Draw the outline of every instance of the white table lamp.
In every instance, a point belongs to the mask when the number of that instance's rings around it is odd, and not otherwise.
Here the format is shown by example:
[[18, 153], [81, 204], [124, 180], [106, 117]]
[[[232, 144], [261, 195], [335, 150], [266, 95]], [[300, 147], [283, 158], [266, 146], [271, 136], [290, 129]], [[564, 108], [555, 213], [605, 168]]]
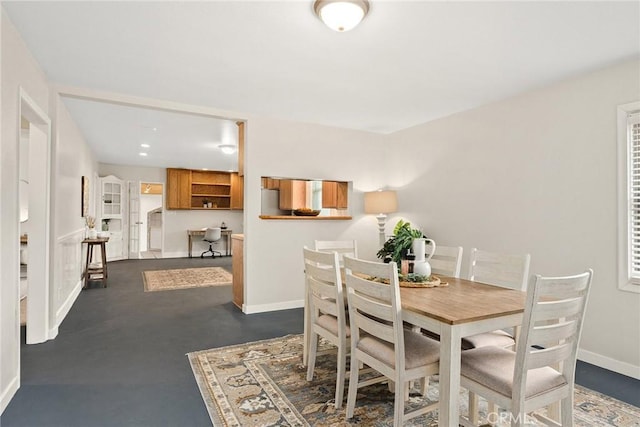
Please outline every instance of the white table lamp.
[[364, 205], [365, 213], [370, 214], [375, 214], [378, 221], [380, 246], [383, 246], [385, 242], [385, 228], [386, 214], [396, 212], [397, 210], [397, 196], [396, 191], [390, 190], [377, 190], [379, 191], [368, 192], [364, 193]]

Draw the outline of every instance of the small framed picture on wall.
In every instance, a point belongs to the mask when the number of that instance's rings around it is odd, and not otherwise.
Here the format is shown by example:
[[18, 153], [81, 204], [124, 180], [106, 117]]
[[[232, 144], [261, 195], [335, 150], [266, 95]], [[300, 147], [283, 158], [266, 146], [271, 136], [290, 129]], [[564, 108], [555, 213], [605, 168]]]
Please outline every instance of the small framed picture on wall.
[[87, 217], [89, 213], [89, 180], [87, 176], [81, 176], [81, 217]]

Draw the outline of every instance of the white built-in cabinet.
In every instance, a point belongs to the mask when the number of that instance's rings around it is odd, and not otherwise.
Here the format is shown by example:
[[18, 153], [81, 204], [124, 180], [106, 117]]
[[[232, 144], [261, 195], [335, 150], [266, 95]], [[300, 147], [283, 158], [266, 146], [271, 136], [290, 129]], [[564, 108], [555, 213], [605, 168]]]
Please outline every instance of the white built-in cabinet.
[[112, 175], [100, 178], [100, 214], [99, 231], [109, 231], [109, 240], [106, 245], [107, 255], [107, 261], [119, 260], [127, 258], [125, 241], [125, 236], [123, 232], [125, 228], [123, 212], [125, 212], [125, 182]]

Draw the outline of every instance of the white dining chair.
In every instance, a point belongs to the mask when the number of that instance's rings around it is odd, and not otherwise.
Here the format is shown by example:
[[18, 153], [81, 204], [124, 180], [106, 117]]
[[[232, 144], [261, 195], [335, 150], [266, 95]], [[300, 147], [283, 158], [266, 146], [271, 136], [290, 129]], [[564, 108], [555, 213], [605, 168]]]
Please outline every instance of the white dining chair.
[[[573, 401], [576, 357], [593, 273], [591, 269], [579, 275], [560, 277], [549, 277], [535, 276], [528, 290], [521, 335], [518, 340], [516, 352], [497, 346], [481, 347], [462, 352], [461, 361], [461, 385], [471, 392], [482, 396], [510, 412], [511, 426], [526, 426], [525, 415], [538, 409], [560, 401], [560, 424], [542, 415], [533, 415], [546, 423], [568, 427], [573, 426]], [[462, 425], [476, 425], [477, 413], [470, 408], [469, 420], [460, 417]]]
[[[436, 403], [405, 413], [404, 404], [408, 394], [407, 383], [412, 380], [428, 377], [437, 373], [439, 366], [439, 343], [417, 332], [404, 328], [401, 313], [400, 292], [396, 262], [378, 263], [345, 256], [344, 260], [351, 332], [351, 356], [349, 386], [346, 415], [347, 419], [353, 418], [358, 388], [389, 380], [394, 383], [394, 426], [401, 426], [404, 421], [426, 413], [437, 408]], [[366, 376], [364, 380], [360, 381], [361, 365], [366, 365], [382, 375], [374, 378]], [[387, 285], [376, 280], [388, 281]]]
[[337, 252], [325, 252], [315, 251], [304, 247], [304, 261], [307, 302], [305, 309], [309, 311], [309, 345], [307, 367], [307, 381], [312, 381], [318, 349], [318, 341], [320, 336], [324, 338], [337, 347], [337, 367], [335, 401], [335, 408], [341, 408], [344, 394], [344, 383], [346, 375], [346, 359], [350, 343], [350, 331], [346, 316], [343, 293], [343, 288]]
[[[529, 274], [530, 254], [518, 255], [511, 255], [484, 251], [473, 248], [471, 252], [469, 278], [471, 280], [517, 290], [525, 291]], [[515, 346], [515, 332], [511, 334], [502, 330], [497, 330], [462, 338], [462, 349], [467, 349], [493, 345], [491, 346], [511, 347]]]
[[[452, 247], [437, 245], [436, 250], [428, 261], [431, 267], [432, 274], [450, 277], [460, 278], [462, 260], [463, 248], [459, 246], [457, 247]], [[431, 255], [434, 246], [430, 245], [427, 248], [427, 256]]]
[[340, 264], [343, 265], [343, 259], [344, 255], [348, 255], [358, 259], [357, 240], [315, 240], [315, 251], [332, 252], [337, 252], [339, 257]]

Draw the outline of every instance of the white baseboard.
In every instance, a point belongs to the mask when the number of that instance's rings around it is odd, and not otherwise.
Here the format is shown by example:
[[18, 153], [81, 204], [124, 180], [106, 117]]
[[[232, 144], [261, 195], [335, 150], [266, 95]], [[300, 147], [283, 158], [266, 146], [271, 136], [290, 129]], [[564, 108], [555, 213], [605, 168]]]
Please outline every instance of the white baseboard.
[[184, 258], [188, 257], [188, 252], [181, 252], [183, 251], [177, 252], [168, 252], [164, 251], [162, 255], [162, 258]]
[[640, 367], [605, 356], [582, 349], [578, 349], [578, 359], [585, 362], [598, 366], [602, 368], [622, 374], [636, 379], [640, 379]]
[[15, 376], [10, 382], [7, 386], [2, 392], [0, 396], [0, 414], [2, 414], [8, 405], [9, 403], [16, 393], [19, 387], [19, 377]]
[[296, 300], [292, 301], [288, 301], [280, 303], [267, 304], [251, 305], [243, 304], [243, 309], [245, 314], [251, 314], [267, 312], [274, 311], [284, 310], [304, 307], [304, 300]]
[[56, 313], [56, 322], [54, 326], [55, 331], [55, 335], [57, 335], [57, 330], [58, 328], [66, 317], [75, 302], [81, 291], [82, 287], [82, 280], [79, 280], [76, 284], [73, 289], [69, 294], [67, 298], [64, 302], [60, 307]]

